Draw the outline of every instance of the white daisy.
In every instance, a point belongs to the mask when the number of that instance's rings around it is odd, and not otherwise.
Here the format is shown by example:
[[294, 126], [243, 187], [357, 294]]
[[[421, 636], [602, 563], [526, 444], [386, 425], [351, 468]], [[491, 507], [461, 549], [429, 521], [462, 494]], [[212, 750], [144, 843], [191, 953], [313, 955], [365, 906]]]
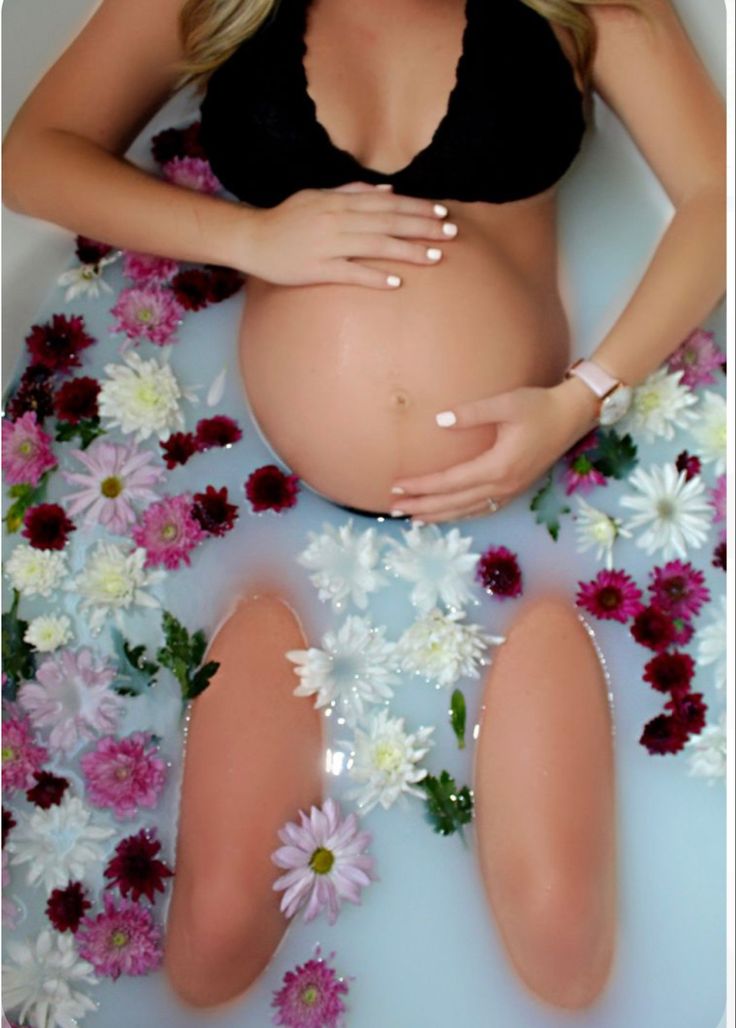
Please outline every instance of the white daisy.
[[499, 645], [506, 637], [487, 634], [479, 624], [458, 624], [465, 616], [465, 611], [442, 612], [439, 608], [433, 608], [429, 613], [418, 618], [396, 642], [396, 655], [401, 663], [402, 670], [422, 676], [440, 686], [450, 686], [463, 676], [479, 678], [479, 667], [489, 663], [486, 655], [488, 644]]
[[425, 793], [414, 785], [427, 775], [426, 769], [416, 767], [417, 762], [424, 757], [434, 742], [429, 738], [435, 727], [421, 727], [414, 733], [409, 734], [404, 731], [404, 717], [392, 718], [385, 707], [368, 717], [365, 729], [356, 728], [354, 743], [344, 739], [337, 744], [353, 754], [346, 764], [350, 778], [362, 784], [346, 793], [348, 799], [357, 799], [356, 805], [359, 813], [365, 814], [378, 804], [388, 810], [403, 792], [424, 798]]
[[402, 532], [406, 546], [394, 539], [386, 540], [393, 551], [387, 554], [384, 561], [386, 568], [400, 578], [415, 583], [410, 599], [420, 612], [427, 613], [441, 601], [449, 608], [458, 608], [472, 598], [471, 586], [474, 580], [474, 573], [480, 554], [468, 552], [473, 540], [470, 536], [463, 537], [455, 526], [444, 535], [435, 523], [421, 525], [413, 524], [410, 530]]
[[613, 567], [612, 547], [618, 537], [631, 537], [631, 532], [624, 528], [621, 519], [609, 515], [588, 503], [581, 494], [575, 493], [578, 509], [571, 515], [576, 527], [578, 553], [597, 546], [596, 558], [600, 560], [605, 558], [605, 567], [611, 571]]
[[640, 435], [646, 442], [653, 442], [656, 438], [673, 439], [676, 429], [688, 429], [696, 417], [692, 408], [698, 403], [697, 396], [688, 388], [680, 384], [683, 373], [682, 369], [671, 372], [666, 363], [650, 375], [634, 390], [630, 409], [617, 426], [617, 431]]
[[47, 892], [56, 887], [64, 888], [70, 879], [81, 879], [90, 864], [100, 863], [105, 855], [105, 848], [100, 844], [116, 834], [116, 828], [102, 826], [92, 821], [92, 813], [78, 797], [73, 797], [66, 790], [60, 802], [45, 809], [37, 807], [29, 813], [23, 810], [14, 811], [18, 822], [8, 837], [6, 847], [12, 855], [11, 865], [27, 863], [26, 883], [30, 885], [39, 884]]
[[118, 251], [113, 254], [101, 258], [95, 263], [83, 263], [62, 273], [57, 279], [57, 285], [68, 287], [63, 298], [67, 303], [80, 296], [86, 296], [92, 299], [97, 299], [101, 293], [112, 293], [113, 289], [102, 277], [103, 268], [119, 259], [123, 251]]
[[27, 543], [18, 542], [5, 565], [5, 572], [15, 589], [25, 596], [38, 595], [47, 597], [62, 584], [68, 575], [67, 556], [64, 551], [38, 549]]
[[98, 404], [101, 417], [108, 419], [108, 427], [119, 427], [123, 434], [134, 432], [136, 441], [140, 441], [155, 433], [162, 440], [167, 440], [171, 432], [184, 429], [184, 420], [179, 404], [180, 398], [194, 399], [193, 394], [182, 389], [165, 358], [160, 364], [155, 358], [145, 361], [138, 352], [131, 350], [123, 356], [124, 364], [109, 364], [104, 367], [109, 378], [103, 380], [98, 399]]
[[712, 725], [706, 725], [700, 733], [691, 736], [685, 743], [685, 748], [689, 755], [689, 775], [706, 778], [710, 787], [719, 779], [726, 777], [726, 757], [727, 741], [725, 717], [725, 711], [722, 711], [719, 722]]
[[286, 657], [297, 665], [295, 672], [301, 680], [293, 694], [300, 696], [317, 695], [314, 707], [319, 708], [329, 705], [337, 708], [351, 727], [364, 713], [364, 704], [377, 702], [394, 696], [391, 686], [400, 680], [388, 665], [394, 658], [395, 644], [384, 638], [385, 626], [373, 627], [368, 619], [355, 615], [349, 615], [337, 633], [330, 631], [323, 636], [322, 648], [286, 651]]
[[388, 584], [387, 578], [377, 569], [382, 543], [373, 526], [360, 533], [353, 531], [353, 519], [336, 528], [324, 522], [322, 534], [308, 532], [310, 543], [296, 558], [301, 565], [314, 571], [308, 578], [317, 587], [320, 600], [330, 600], [334, 610], [341, 610], [344, 606], [343, 600], [351, 599], [356, 606], [362, 609], [367, 607], [369, 594]]
[[707, 391], [703, 394], [701, 405], [697, 412], [698, 418], [692, 429], [692, 435], [698, 444], [698, 454], [705, 464], [713, 463], [715, 475], [723, 474], [726, 469], [727, 431], [727, 419], [726, 402], [723, 396], [712, 391]]
[[80, 608], [89, 610], [89, 626], [94, 635], [99, 632], [107, 616], [112, 613], [119, 628], [124, 631], [125, 627], [121, 612], [135, 605], [152, 608], [161, 606], [159, 601], [144, 590], [147, 586], [155, 584], [167, 576], [164, 569], [145, 569], [146, 550], [142, 546], [126, 552], [124, 545], [100, 540], [93, 551], [88, 552], [85, 567], [66, 587], [79, 593], [81, 597]]
[[3, 995], [5, 1010], [12, 1011], [20, 1007], [17, 1016], [20, 1022], [38, 1028], [77, 1028], [79, 1022], [89, 1011], [96, 1010], [99, 1005], [78, 989], [79, 985], [93, 986], [99, 984], [92, 964], [80, 958], [76, 949], [74, 937], [71, 933], [53, 933], [45, 927], [33, 941], [29, 936], [25, 941], [8, 940], [7, 951], [14, 964], [3, 965]]
[[723, 593], [720, 597], [720, 611], [713, 604], [710, 608], [711, 622], [697, 631], [694, 643], [696, 647], [696, 660], [698, 665], [706, 665], [715, 664], [714, 671], [714, 685], [721, 690], [725, 686], [727, 671], [727, 650], [726, 597]]
[[686, 470], [678, 471], [673, 462], [660, 465], [651, 465], [647, 471], [638, 465], [629, 477], [629, 483], [641, 492], [639, 496], [629, 495], [620, 498], [620, 504], [638, 512], [630, 518], [626, 525], [628, 530], [646, 526], [646, 530], [635, 539], [636, 544], [650, 554], [661, 549], [664, 561], [673, 557], [687, 558], [687, 546], [698, 548], [706, 542], [711, 523], [712, 508], [707, 498], [704, 483], [698, 474], [686, 480]]
[[50, 652], [68, 643], [73, 637], [70, 618], [65, 615], [57, 615], [51, 614], [38, 616], [30, 621], [23, 637], [25, 641], [39, 652]]

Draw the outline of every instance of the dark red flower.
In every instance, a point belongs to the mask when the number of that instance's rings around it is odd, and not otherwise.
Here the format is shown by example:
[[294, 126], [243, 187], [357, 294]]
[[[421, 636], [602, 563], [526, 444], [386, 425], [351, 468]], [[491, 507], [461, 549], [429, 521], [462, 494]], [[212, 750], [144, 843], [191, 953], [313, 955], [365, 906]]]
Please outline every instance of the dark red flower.
[[188, 310], [198, 310], [207, 306], [209, 301], [209, 292], [210, 282], [207, 273], [199, 269], [189, 269], [177, 273], [171, 281], [171, 286], [179, 303]]
[[681, 617], [674, 617], [672, 620], [673, 636], [673, 644], [680, 646], [686, 645], [691, 639], [694, 633], [694, 628], [691, 622]]
[[672, 711], [672, 716], [679, 720], [688, 734], [696, 734], [701, 732], [706, 722], [707, 705], [703, 701], [703, 693], [683, 692], [674, 692], [671, 699], [665, 703], [665, 708]]
[[[106, 887], [111, 888], [117, 885], [122, 895], [126, 897], [130, 891], [132, 900], [137, 901], [141, 895], [145, 895], [151, 902], [155, 901], [154, 891], [164, 892], [163, 879], [174, 874], [163, 861], [155, 858], [161, 847], [161, 843], [149, 835], [149, 830], [144, 828], [135, 835], [124, 838], [116, 847], [114, 856], [108, 863], [104, 872], [105, 877], [112, 879]], [[155, 828], [150, 832], [155, 833]]]
[[27, 509], [24, 515], [22, 535], [29, 539], [31, 546], [45, 550], [61, 550], [66, 545], [69, 533], [76, 530], [76, 526], [67, 516], [65, 510], [57, 503], [42, 503]]
[[479, 559], [476, 570], [476, 579], [490, 595], [501, 598], [513, 597], [522, 594], [522, 578], [517, 556], [504, 546], [491, 547], [484, 552]]
[[37, 423], [42, 424], [45, 417], [51, 416], [53, 411], [52, 376], [51, 370], [41, 365], [35, 365], [31, 364], [26, 367], [21, 377], [17, 388], [7, 404], [6, 413], [11, 420], [16, 420], [28, 411], [35, 411]]
[[211, 447], [222, 447], [230, 445], [242, 438], [242, 431], [235, 420], [225, 415], [217, 415], [210, 418], [200, 419], [195, 426], [196, 443], [199, 450], [205, 450]]
[[635, 640], [646, 647], [659, 651], [664, 650], [674, 642], [676, 632], [670, 617], [652, 605], [645, 608], [635, 616], [630, 629]]
[[84, 419], [95, 418], [99, 416], [98, 404], [97, 400], [101, 388], [97, 380], [88, 376], [82, 376], [65, 381], [54, 394], [54, 410], [57, 418], [75, 424]]
[[17, 823], [11, 811], [3, 807], [2, 808], [2, 847], [4, 848], [9, 832]]
[[53, 889], [49, 896], [45, 911], [49, 919], [55, 928], [61, 932], [69, 930], [73, 933], [77, 931], [80, 921], [85, 915], [85, 910], [92, 908], [92, 903], [86, 898], [81, 881], [70, 881], [64, 889], [58, 888]]
[[172, 128], [166, 129], [153, 136], [151, 140], [152, 153], [155, 160], [160, 164], [164, 164], [175, 157], [193, 157], [207, 159], [206, 153], [199, 140], [200, 122], [196, 121], [184, 129]]
[[261, 511], [269, 509], [278, 511], [296, 506], [299, 478], [295, 475], [286, 475], [276, 465], [270, 464], [257, 469], [249, 476], [244, 486], [246, 497], [251, 503], [254, 511]]
[[47, 771], [38, 771], [33, 773], [37, 784], [26, 791], [27, 799], [43, 809], [47, 809], [54, 805], [60, 804], [64, 793], [69, 786], [69, 780]]
[[167, 468], [172, 469], [178, 465], [184, 465], [194, 453], [198, 452], [198, 448], [194, 434], [187, 432], [174, 432], [164, 441], [160, 442]]
[[698, 456], [689, 454], [687, 450], [683, 450], [677, 457], [675, 463], [678, 472], [685, 470], [685, 481], [689, 480], [696, 475], [700, 473], [701, 467], [701, 462]]
[[680, 720], [671, 715], [660, 714], [648, 722], [645, 726], [639, 742], [647, 748], [650, 754], [659, 755], [670, 753], [675, 753], [683, 749], [689, 734]]
[[694, 674], [695, 666], [693, 659], [689, 654], [677, 652], [663, 653], [658, 654], [647, 663], [644, 670], [643, 679], [651, 683], [656, 690], [664, 692], [687, 689]]
[[727, 555], [727, 548], [726, 541], [722, 540], [715, 548], [713, 553], [712, 566], [720, 568], [725, 572], [727, 567], [726, 561]]
[[76, 255], [82, 264], [96, 264], [103, 257], [110, 253], [113, 248], [111, 245], [81, 235], [77, 235], [76, 240]]
[[193, 498], [192, 515], [199, 523], [205, 531], [214, 536], [221, 536], [233, 528], [234, 523], [238, 516], [238, 506], [227, 502], [228, 492], [226, 485], [217, 491], [212, 485], [208, 485], [205, 492], [194, 493]]
[[32, 364], [41, 365], [55, 372], [62, 372], [81, 365], [79, 352], [97, 341], [84, 330], [84, 319], [81, 315], [68, 317], [63, 314], [53, 314], [51, 321], [41, 325], [33, 325], [25, 341], [32, 358]]
[[210, 273], [209, 279], [208, 302], [213, 303], [222, 302], [239, 291], [245, 280], [244, 274], [235, 269], [214, 265], [206, 265]]

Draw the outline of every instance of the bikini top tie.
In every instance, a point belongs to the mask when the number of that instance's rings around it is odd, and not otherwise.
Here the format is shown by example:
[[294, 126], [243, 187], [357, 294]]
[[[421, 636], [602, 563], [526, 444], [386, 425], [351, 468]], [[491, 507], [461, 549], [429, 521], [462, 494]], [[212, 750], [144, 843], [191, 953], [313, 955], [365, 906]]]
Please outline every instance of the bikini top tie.
[[402, 168], [389, 174], [363, 165], [348, 152], [336, 146], [317, 117], [304, 69], [306, 21], [310, 0], [280, 0], [268, 19], [211, 74], [201, 106], [200, 138], [214, 172], [228, 192], [257, 207], [272, 207], [303, 188], [332, 188], [353, 180], [393, 183], [394, 193], [429, 198], [501, 203], [529, 197], [545, 191], [560, 179], [579, 151], [586, 128], [581, 91], [576, 86], [572, 66], [562, 50], [548, 20], [519, 0], [465, 0], [465, 24], [460, 55], [446, 109], [429, 143]]

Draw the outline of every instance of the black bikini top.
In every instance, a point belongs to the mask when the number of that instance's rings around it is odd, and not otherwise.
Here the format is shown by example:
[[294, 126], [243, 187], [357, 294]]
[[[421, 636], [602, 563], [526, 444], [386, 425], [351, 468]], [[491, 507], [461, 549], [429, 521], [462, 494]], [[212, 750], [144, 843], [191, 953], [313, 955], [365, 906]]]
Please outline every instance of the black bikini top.
[[317, 116], [303, 65], [308, 0], [281, 0], [268, 19], [211, 74], [201, 106], [200, 138], [215, 174], [229, 192], [252, 205], [271, 208], [302, 188], [332, 188], [350, 181], [391, 182], [395, 193], [428, 198], [501, 203], [533, 196], [552, 186], [570, 166], [580, 147], [585, 130], [582, 95], [576, 84], [572, 67], [547, 20], [520, 0], [465, 0], [465, 26], [455, 84], [431, 141], [402, 168], [390, 174], [363, 166], [349, 153], [335, 145]]

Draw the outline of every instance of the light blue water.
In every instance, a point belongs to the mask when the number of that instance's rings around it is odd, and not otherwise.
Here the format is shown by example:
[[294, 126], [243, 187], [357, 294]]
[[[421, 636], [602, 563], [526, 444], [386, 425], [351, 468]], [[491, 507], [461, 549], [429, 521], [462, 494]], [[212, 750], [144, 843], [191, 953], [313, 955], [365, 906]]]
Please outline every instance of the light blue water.
[[[467, 847], [459, 837], [434, 834], [417, 799], [386, 811], [377, 807], [365, 817], [380, 880], [365, 890], [361, 907], [346, 904], [332, 928], [322, 916], [307, 926], [296, 916], [269, 968], [246, 995], [215, 1016], [184, 1010], [171, 995], [161, 973], [107, 980], [89, 992], [99, 1007], [83, 1021], [92, 1028], [138, 1025], [260, 1028], [270, 1022], [270, 1001], [286, 970], [308, 959], [316, 943], [336, 952], [337, 971], [351, 977], [347, 1023], [353, 1028], [444, 1028], [447, 1024], [473, 1028], [554, 1028], [575, 1023], [591, 1028], [716, 1028], [725, 1002], [725, 789], [688, 774], [688, 754], [653, 757], [637, 742], [645, 723], [661, 711], [663, 698], [640, 679], [651, 652], [636, 644], [625, 626], [584, 615], [607, 666], [615, 727], [620, 891], [618, 953], [609, 986], [593, 1008], [578, 1014], [555, 1010], [530, 995], [512, 972], [484, 899], [471, 824], [466, 830]], [[199, 385], [199, 403], [181, 402], [187, 430], [203, 417], [224, 413], [239, 421], [244, 438], [227, 450], [213, 449], [168, 473], [160, 494], [228, 485], [229, 500], [240, 505], [235, 529], [223, 538], [210, 538], [192, 553], [192, 566], [173, 571], [151, 592], [192, 631], [202, 627], [208, 639], [259, 566], [277, 566], [316, 633], [309, 644], [319, 646], [322, 633], [341, 624], [343, 616], [319, 601], [308, 572], [295, 559], [308, 543], [308, 532], [349, 522], [352, 517], [301, 485], [297, 507], [281, 513], [252, 513], [242, 485], [253, 470], [274, 460], [250, 415], [241, 386], [235, 349], [243, 292], [223, 303], [188, 315], [170, 352], [171, 366], [183, 386]], [[574, 602], [578, 582], [590, 580], [603, 565], [592, 550], [578, 553], [573, 522], [564, 515], [556, 543], [528, 509], [537, 485], [494, 516], [458, 524], [462, 535], [472, 537], [471, 551], [481, 553], [491, 545], [505, 545], [517, 554], [524, 578], [524, 597], [500, 601], [477, 588], [467, 617], [502, 635], [526, 598], [552, 582]], [[165, 670], [156, 686], [143, 696], [129, 699], [117, 735], [148, 728], [158, 734], [170, 774], [158, 807], [126, 823], [95, 809], [95, 821], [117, 829], [103, 860], [84, 876], [99, 913], [102, 870], [117, 841], [146, 825], [157, 825], [165, 861], [173, 868], [184, 727], [177, 684]], [[405, 717], [409, 729], [433, 723], [435, 744], [422, 764], [435, 774], [444, 768], [469, 785], [483, 680], [461, 679], [468, 709], [467, 749], [459, 751], [447, 718], [449, 692], [404, 675], [389, 710]], [[34, 322], [41, 324], [57, 312], [84, 314], [86, 328], [99, 342], [83, 352], [81, 374], [104, 378], [104, 366], [119, 359], [109, 308], [124, 285], [119, 261], [104, 273], [114, 293], [64, 304], [62, 288], [52, 287]], [[72, 648], [87, 644], [111, 658], [110, 622], [93, 638], [70, 592], [48, 599], [22, 598], [19, 614], [26, 620], [51, 609], [71, 615], [76, 633]], [[367, 614], [395, 640], [415, 617], [407, 583], [398, 581], [371, 596]], [[23, 865], [12, 866], [7, 894], [23, 907], [24, 917], [6, 938], [34, 937], [46, 922], [44, 889], [25, 886]], [[696, 629], [706, 625], [719, 605], [727, 577], [710, 563], [719, 528], [714, 525], [708, 543], [687, 556], [704, 574], [713, 599], [695, 620]], [[645, 554], [632, 539], [616, 541], [614, 567], [626, 569], [645, 592], [650, 568], [665, 561]], [[159, 612], [138, 611], [125, 616], [125, 637], [153, 654], [162, 641]], [[642, 466], [671, 460], [684, 449], [698, 451], [685, 432], [650, 445], [637, 437]], [[726, 702], [709, 666], [698, 667], [692, 690], [705, 694], [708, 724], [716, 723]], [[628, 518], [618, 499], [630, 491], [629, 483], [612, 480], [586, 498], [612, 515]], [[71, 779], [74, 795], [85, 794], [78, 758], [95, 745], [89, 742], [67, 758], [52, 759], [46, 767]], [[67, 547], [74, 572], [82, 568], [86, 551], [105, 531], [85, 531], [80, 519]], [[328, 774], [331, 793], [341, 800], [350, 784], [345, 772]], [[207, 390], [224, 368], [224, 393], [213, 407], [206, 406]], [[56, 472], [51, 478], [46, 500], [58, 500], [71, 489]], [[380, 537], [400, 539], [406, 526], [389, 521], [376, 525]], [[22, 791], [4, 797], [6, 809], [31, 811]], [[597, 300], [588, 296], [580, 320], [592, 331]], [[77, 467], [67, 456], [76, 442], [55, 445], [61, 467]], [[138, 348], [143, 358], [162, 357], [161, 349], [144, 340]], [[154, 907], [157, 922], [164, 923], [170, 889]], [[329, 720], [330, 744], [351, 734]], [[5, 560], [20, 537], [4, 535]], [[702, 473], [708, 487], [716, 483], [711, 464]], [[377, 523], [353, 516], [358, 532]], [[115, 428], [105, 438], [119, 442], [125, 437]], [[725, 379], [720, 375], [713, 389], [725, 394]], [[159, 453], [154, 435], [142, 444]], [[5, 610], [12, 598], [6, 583]], [[697, 636], [686, 649], [694, 655]]]

